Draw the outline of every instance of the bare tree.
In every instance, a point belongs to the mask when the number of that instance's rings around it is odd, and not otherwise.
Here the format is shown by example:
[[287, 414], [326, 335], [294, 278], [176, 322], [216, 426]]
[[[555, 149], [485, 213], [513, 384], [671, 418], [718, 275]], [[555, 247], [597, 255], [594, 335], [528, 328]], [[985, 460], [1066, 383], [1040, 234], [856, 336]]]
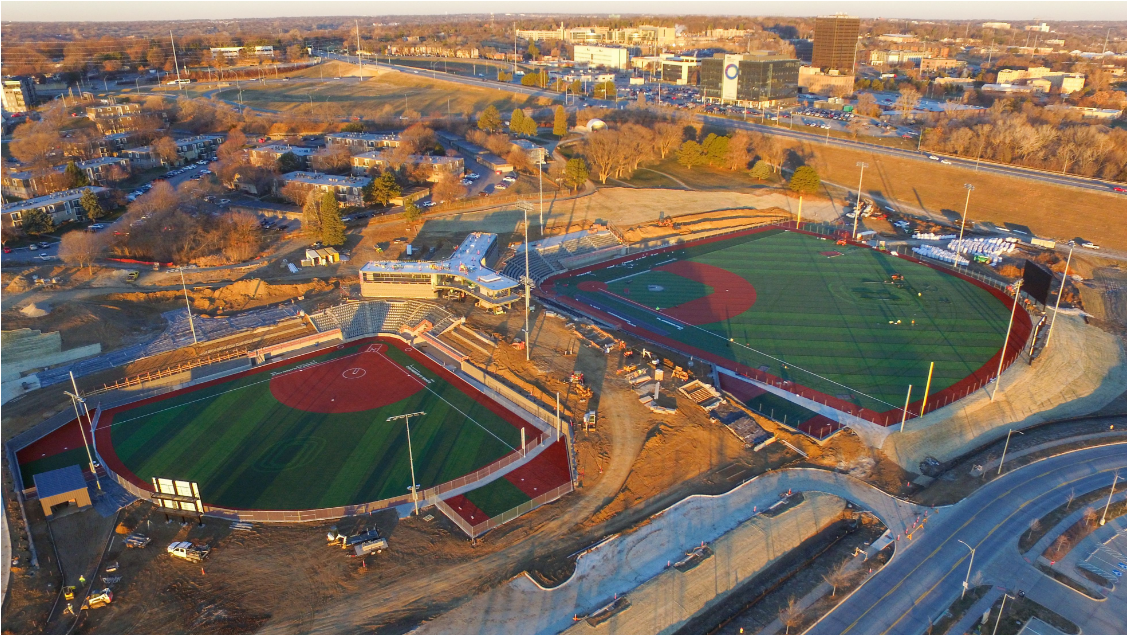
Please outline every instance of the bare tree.
[[1066, 507], [1066, 511], [1069, 512], [1071, 506], [1076, 497], [1075, 489], [1072, 488], [1067, 496]]
[[105, 250], [106, 242], [99, 234], [85, 231], [71, 231], [62, 237], [59, 247], [59, 256], [65, 263], [80, 267], [88, 267], [88, 273], [92, 276], [92, 263]]
[[1040, 519], [1036, 518], [1031, 520], [1029, 524], [1028, 535], [1027, 537], [1030, 538], [1034, 533], [1038, 532], [1041, 528], [1041, 524]]
[[617, 164], [621, 160], [620, 147], [620, 136], [617, 131], [609, 129], [595, 131], [589, 134], [584, 145], [584, 153], [589, 162], [595, 169], [598, 177], [602, 184], [606, 184], [607, 179], [615, 172]]
[[789, 599], [788, 603], [780, 612], [780, 617], [781, 623], [785, 625], [786, 629], [785, 635], [789, 633], [791, 628], [797, 627], [802, 623], [803, 617], [803, 610], [799, 607], [795, 597]]
[[758, 133], [755, 138], [754, 145], [759, 154], [774, 168], [774, 172], [778, 173], [781, 169], [789, 148], [787, 144], [780, 138], [769, 134]]
[[827, 583], [831, 585], [833, 590], [832, 597], [836, 596], [837, 587], [847, 584], [851, 578], [850, 567], [852, 560], [848, 558], [843, 560], [828, 573], [824, 578]]
[[920, 102], [921, 96], [919, 92], [911, 86], [907, 84], [902, 87], [899, 91], [899, 96], [897, 104], [904, 120], [908, 115], [916, 106]]
[[225, 215], [221, 220], [223, 226], [223, 254], [232, 262], [241, 262], [251, 259], [259, 253], [262, 231], [258, 218], [253, 214], [246, 212], [232, 212]]
[[310, 157], [310, 165], [316, 170], [327, 172], [341, 172], [349, 170], [352, 165], [352, 154], [347, 146], [335, 144], [318, 151]]
[[175, 165], [179, 158], [176, 144], [170, 137], [162, 137], [157, 139], [151, 144], [151, 148], [154, 154], [166, 165]]
[[467, 190], [460, 182], [454, 174], [445, 171], [440, 176], [439, 180], [432, 189], [432, 198], [438, 201], [445, 202], [459, 199], [466, 196]]
[[745, 170], [749, 165], [753, 157], [749, 150], [752, 143], [752, 138], [747, 132], [739, 130], [734, 132], [728, 144], [727, 153], [725, 159], [725, 163], [730, 170]]
[[1083, 519], [1086, 524], [1091, 526], [1096, 525], [1098, 518], [1098, 513], [1094, 508], [1090, 507], [1084, 511], [1083, 515]]
[[664, 159], [680, 145], [683, 139], [683, 131], [682, 127], [672, 123], [659, 123], [654, 128], [654, 146], [661, 159]]

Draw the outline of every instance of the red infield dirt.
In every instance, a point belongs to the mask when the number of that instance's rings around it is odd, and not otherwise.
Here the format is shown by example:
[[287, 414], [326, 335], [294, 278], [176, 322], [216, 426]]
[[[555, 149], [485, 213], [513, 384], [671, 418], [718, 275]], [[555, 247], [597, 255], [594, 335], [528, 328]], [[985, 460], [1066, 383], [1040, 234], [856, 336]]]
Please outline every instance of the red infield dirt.
[[[297, 410], [320, 413], [344, 413], [374, 410], [409, 397], [423, 389], [421, 381], [409, 375], [380, 353], [386, 345], [374, 343], [359, 353], [287, 372], [273, 377], [269, 383], [272, 396], [281, 403]], [[369, 382], [379, 377], [380, 390], [358, 390], [358, 381], [367, 376]]]
[[712, 265], [682, 260], [655, 267], [655, 270], [668, 272], [712, 287], [714, 290], [712, 294], [660, 311], [665, 314], [692, 325], [710, 324], [747, 311], [756, 303], [756, 289], [743, 277], [727, 270]]

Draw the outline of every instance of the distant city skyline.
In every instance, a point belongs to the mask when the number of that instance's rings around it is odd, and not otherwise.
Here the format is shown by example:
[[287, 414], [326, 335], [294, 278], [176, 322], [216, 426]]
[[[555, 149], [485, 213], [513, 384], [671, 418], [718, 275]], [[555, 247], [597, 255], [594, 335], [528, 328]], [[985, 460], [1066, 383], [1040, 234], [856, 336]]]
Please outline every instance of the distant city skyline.
[[604, 18], [610, 15], [702, 15], [803, 17], [834, 13], [846, 13], [869, 19], [878, 18], [927, 20], [1078, 21], [1125, 21], [1126, 2], [1082, 0], [1084, 1], [1030, 2], [1003, 0], [980, 2], [963, 1], [903, 2], [866, 1], [840, 2], [734, 2], [707, 0], [696, 2], [585, 1], [562, 4], [543, 2], [442, 1], [432, 2], [290, 2], [243, 0], [224, 2], [206, 0], [197, 2], [145, 1], [4, 0], [0, 5], [4, 22], [23, 21], [57, 22], [106, 21], [225, 20], [262, 18], [471, 14], [493, 13], [508, 19], [534, 18], [539, 14], [571, 14], [586, 18]]

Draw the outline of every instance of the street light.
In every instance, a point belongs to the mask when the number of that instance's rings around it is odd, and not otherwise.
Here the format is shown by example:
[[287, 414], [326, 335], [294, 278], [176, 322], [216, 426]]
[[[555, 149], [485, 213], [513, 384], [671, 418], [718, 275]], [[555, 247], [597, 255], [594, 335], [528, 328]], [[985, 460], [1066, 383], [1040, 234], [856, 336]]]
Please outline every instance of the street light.
[[[1002, 471], [1002, 466], [1004, 463], [1009, 442], [1010, 442], [1010, 437], [1013, 432], [1013, 430], [1009, 429], [1008, 434], [1003, 451], [1001, 455], [1000, 463], [997, 472], [998, 476]], [[1024, 434], [1020, 431], [1015, 430], [1015, 432], [1021, 435]]]
[[419, 509], [418, 504], [417, 486], [414, 471], [414, 459], [412, 455], [409, 420], [414, 416], [421, 416], [427, 413], [423, 411], [416, 412], [388, 417], [386, 421], [404, 420], [407, 434], [409, 458], [411, 477], [412, 483], [411, 487], [414, 510], [415, 515], [418, 516]]
[[861, 196], [861, 189], [863, 177], [863, 173], [866, 167], [868, 167], [868, 163], [864, 162], [857, 162], [856, 166], [860, 167], [860, 175], [857, 198], [854, 210], [854, 223], [852, 233], [852, 240], [857, 240], [857, 227], [859, 218], [861, 214], [862, 201]]
[[184, 293], [188, 315], [188, 318], [193, 338], [194, 344], [198, 344], [197, 336], [194, 327], [193, 317], [191, 311], [191, 307], [187, 293], [184, 274], [184, 269], [182, 265], [179, 269], [182, 280], [182, 288]]
[[1010, 598], [1015, 599], [1014, 596], [1011, 596], [1005, 593], [1001, 601], [1001, 605], [999, 614], [997, 615], [997, 619], [991, 635], [996, 635], [996, 634], [1000, 620], [1004, 611], [1004, 607], [1006, 603], [1006, 599]]
[[963, 599], [968, 589], [968, 583], [970, 575], [975, 554], [975, 549], [963, 541], [958, 539], [958, 542], [969, 548], [971, 553], [968, 570], [963, 585], [961, 597]]
[[70, 376], [74, 393], [64, 391], [64, 393], [70, 397], [75, 411], [78, 424], [88, 458], [90, 469], [95, 478], [98, 490], [101, 492], [102, 490], [87, 440], [81, 415], [78, 406], [80, 401], [86, 414], [87, 426], [91, 421], [90, 413], [84, 399], [79, 396], [79, 392], [72, 371]]
[[967, 183], [963, 187], [967, 190], [966, 197], [966, 201], [964, 207], [959, 235], [957, 243], [957, 258], [954, 258], [954, 268], [959, 267], [959, 256], [961, 252], [961, 249], [966, 222], [968, 208], [971, 192], [975, 189], [973, 185]]
[[1116, 487], [1116, 484], [1120, 476], [1115, 472], [1115, 476], [1114, 480], [1109, 496], [1100, 521], [1100, 525], [1103, 527], [1106, 521], [1106, 517], [1110, 503], [1112, 499], [1112, 496]]

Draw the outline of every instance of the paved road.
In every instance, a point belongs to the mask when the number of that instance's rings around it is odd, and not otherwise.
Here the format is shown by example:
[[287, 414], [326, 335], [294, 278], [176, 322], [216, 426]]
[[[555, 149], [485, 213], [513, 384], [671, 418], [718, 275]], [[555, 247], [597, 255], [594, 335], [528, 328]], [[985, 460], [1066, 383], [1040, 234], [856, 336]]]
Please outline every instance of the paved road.
[[971, 574], [981, 573], [997, 559], [1017, 550], [1018, 536], [1027, 529], [1031, 520], [1042, 516], [1062, 504], [1071, 488], [1081, 493], [1109, 485], [1115, 470], [1124, 470], [1126, 463], [1126, 446], [1117, 445], [1081, 450], [1026, 466], [989, 483], [956, 505], [937, 515], [908, 543], [902, 540], [902, 550], [879, 573], [808, 632], [812, 635], [880, 634], [921, 635], [931, 622], [958, 597], [969, 566], [970, 551], [958, 541], [962, 540], [976, 549]]

